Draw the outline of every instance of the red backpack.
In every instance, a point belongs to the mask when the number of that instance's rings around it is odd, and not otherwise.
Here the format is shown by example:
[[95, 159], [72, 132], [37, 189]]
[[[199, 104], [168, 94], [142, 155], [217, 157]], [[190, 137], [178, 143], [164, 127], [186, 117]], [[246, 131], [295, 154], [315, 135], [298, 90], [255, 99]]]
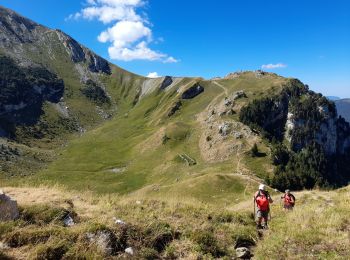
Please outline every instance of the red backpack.
[[260, 189], [258, 193], [255, 198], [255, 199], [257, 206], [260, 210], [265, 211], [269, 209], [269, 196], [267, 192], [261, 192]]
[[[295, 198], [293, 194], [289, 194], [289, 197], [286, 193], [283, 198], [284, 198], [284, 203], [285, 205], [289, 205], [294, 206], [295, 202]], [[293, 203], [292, 201], [293, 198]]]

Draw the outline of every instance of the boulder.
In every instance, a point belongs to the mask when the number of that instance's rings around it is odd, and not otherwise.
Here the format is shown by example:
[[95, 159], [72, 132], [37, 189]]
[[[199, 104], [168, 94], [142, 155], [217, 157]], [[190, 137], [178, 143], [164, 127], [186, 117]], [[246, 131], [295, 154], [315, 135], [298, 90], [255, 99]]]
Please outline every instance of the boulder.
[[226, 97], [225, 97], [224, 101], [224, 105], [227, 106], [233, 105], [231, 104], [233, 103], [232, 100]]
[[247, 96], [243, 90], [242, 90], [235, 92], [232, 96], [232, 100], [234, 101], [241, 98], [246, 98]]
[[126, 225], [126, 222], [122, 221], [124, 220], [118, 219], [115, 217], [113, 217], [114, 223], [120, 225]]
[[70, 214], [68, 214], [63, 220], [64, 225], [68, 227], [75, 225], [75, 224], [74, 220]]
[[242, 259], [249, 259], [251, 256], [250, 250], [248, 248], [244, 247], [239, 247], [237, 248], [236, 249], [236, 257]]
[[95, 245], [104, 255], [109, 256], [113, 254], [115, 250], [115, 243], [116, 239], [114, 234], [111, 231], [107, 230], [100, 230], [95, 233], [87, 233], [86, 236], [90, 243]]
[[134, 251], [132, 247], [129, 247], [125, 249], [125, 253], [129, 254], [130, 255], [134, 255]]
[[19, 212], [17, 204], [17, 202], [6, 195], [1, 191], [0, 192], [0, 221], [5, 221], [14, 220], [18, 218], [19, 216]]
[[230, 134], [232, 126], [230, 123], [226, 122], [225, 122], [219, 126], [219, 132], [222, 136], [226, 136]]

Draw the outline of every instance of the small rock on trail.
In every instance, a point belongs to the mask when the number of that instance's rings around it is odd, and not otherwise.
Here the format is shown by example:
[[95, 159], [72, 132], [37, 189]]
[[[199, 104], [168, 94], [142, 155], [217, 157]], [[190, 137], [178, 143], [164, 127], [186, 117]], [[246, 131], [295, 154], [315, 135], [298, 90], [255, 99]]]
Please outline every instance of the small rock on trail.
[[239, 247], [237, 248], [236, 249], [236, 257], [240, 259], [251, 259], [251, 255], [252, 256], [249, 249], [245, 247]]

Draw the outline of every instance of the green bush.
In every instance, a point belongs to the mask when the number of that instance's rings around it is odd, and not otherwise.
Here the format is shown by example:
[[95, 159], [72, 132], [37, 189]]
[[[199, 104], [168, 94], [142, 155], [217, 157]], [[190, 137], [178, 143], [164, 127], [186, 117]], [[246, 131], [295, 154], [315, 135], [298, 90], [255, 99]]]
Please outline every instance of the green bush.
[[206, 230], [198, 230], [193, 233], [192, 238], [194, 242], [198, 244], [200, 252], [204, 254], [210, 254], [214, 257], [219, 257], [223, 255], [224, 255], [224, 251], [219, 247], [217, 240], [212, 231]]
[[11, 247], [20, 247], [29, 244], [34, 245], [42, 243], [46, 243], [51, 236], [56, 237], [62, 238], [73, 239], [74, 237], [61, 228], [55, 227], [41, 228], [39, 229], [32, 226], [29, 226], [24, 229], [21, 229], [13, 231], [4, 235], [4, 239], [7, 244]]
[[21, 207], [20, 210], [20, 218], [27, 222], [31, 223], [32, 224], [42, 225], [50, 223], [61, 223], [65, 216], [69, 214], [73, 216], [77, 215], [73, 212], [71, 212], [66, 209], [58, 207], [54, 207], [47, 205], [43, 204], [41, 205], [33, 205], [29, 207]]
[[94, 82], [92, 80], [88, 80], [84, 88], [80, 89], [80, 90], [84, 96], [85, 95], [88, 98], [94, 102], [99, 105], [110, 104], [110, 99], [107, 95], [104, 89], [103, 89]]
[[138, 254], [137, 255], [139, 258], [147, 260], [159, 259], [158, 253], [155, 249], [151, 248], [141, 248]]
[[37, 246], [36, 250], [35, 251], [32, 255], [33, 260], [34, 259], [41, 260], [50, 260], [61, 259], [68, 250], [71, 245], [65, 241], [57, 241], [55, 240], [48, 243]]
[[150, 225], [144, 230], [145, 244], [147, 247], [152, 248], [158, 251], [159, 252], [163, 251], [168, 244], [174, 239], [174, 232], [170, 225], [168, 223], [162, 222], [155, 222]]
[[256, 143], [254, 143], [254, 144], [250, 151], [250, 155], [253, 157], [257, 157], [259, 156], [259, 152], [258, 147]]

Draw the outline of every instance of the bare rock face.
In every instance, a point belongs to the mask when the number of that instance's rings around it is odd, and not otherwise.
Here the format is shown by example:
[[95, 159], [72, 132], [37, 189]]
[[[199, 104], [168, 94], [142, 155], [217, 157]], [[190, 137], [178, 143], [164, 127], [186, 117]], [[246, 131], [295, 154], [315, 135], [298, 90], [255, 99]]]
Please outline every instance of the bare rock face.
[[10, 123], [15, 125], [20, 124], [32, 124], [36, 122], [41, 115], [43, 103], [46, 101], [58, 103], [62, 97], [64, 92], [64, 82], [55, 74], [42, 67], [22, 67], [15, 63], [15, 61], [7, 57], [0, 57], [0, 128], [3, 126], [8, 127]]
[[16, 13], [8, 9], [4, 8], [0, 8], [0, 31], [2, 32], [0, 35], [0, 46], [10, 46], [13, 42], [20, 43], [29, 43], [33, 41], [35, 37], [33, 33], [37, 26], [39, 26], [38, 24], [29, 20], [24, 18]]
[[17, 202], [16, 201], [11, 199], [10, 197], [6, 195], [1, 191], [0, 192], [0, 221], [8, 221], [17, 219], [19, 215], [19, 211], [18, 209]]
[[163, 81], [160, 87], [161, 90], [164, 90], [165, 89], [173, 83], [173, 81], [172, 77], [168, 76], [166, 76]]
[[183, 98], [181, 99], [191, 99], [197, 96], [203, 92], [204, 92], [204, 88], [198, 84], [195, 84], [195, 85], [191, 87], [184, 92], [183, 93], [181, 97]]
[[90, 58], [88, 67], [91, 72], [98, 73], [104, 73], [110, 75], [111, 73], [111, 69], [108, 62], [104, 59], [94, 54], [90, 54]]
[[72, 61], [76, 63], [85, 61], [85, 53], [83, 49], [80, 44], [68, 35], [59, 30], [57, 30], [57, 33], [60, 40], [62, 42], [71, 58]]

